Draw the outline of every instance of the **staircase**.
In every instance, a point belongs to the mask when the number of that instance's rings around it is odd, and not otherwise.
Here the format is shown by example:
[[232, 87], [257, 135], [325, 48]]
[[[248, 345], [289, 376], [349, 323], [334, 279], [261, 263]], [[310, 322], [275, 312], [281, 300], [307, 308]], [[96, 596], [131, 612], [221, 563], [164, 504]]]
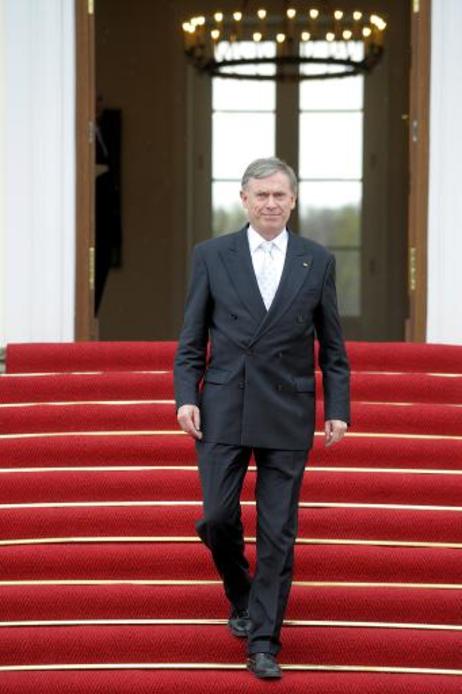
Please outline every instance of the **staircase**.
[[[177, 430], [171, 371], [176, 343], [103, 343], [11, 344], [6, 348], [6, 373], [0, 375], [0, 693], [156, 693], [217, 691], [224, 694], [267, 691], [269, 687], [289, 693], [442, 694], [462, 691], [462, 347], [396, 343], [348, 343], [352, 370], [352, 427], [342, 443], [326, 450], [319, 432], [305, 475], [301, 498], [294, 582], [286, 616], [280, 660], [285, 677], [269, 685], [245, 671], [245, 644], [231, 636], [225, 626], [229, 608], [209, 555], [194, 531], [194, 522], [201, 516], [201, 498], [192, 440]], [[253, 495], [255, 468], [250, 469], [242, 493], [248, 557], [254, 566], [255, 505]], [[322, 401], [318, 403], [318, 432], [322, 431]]]

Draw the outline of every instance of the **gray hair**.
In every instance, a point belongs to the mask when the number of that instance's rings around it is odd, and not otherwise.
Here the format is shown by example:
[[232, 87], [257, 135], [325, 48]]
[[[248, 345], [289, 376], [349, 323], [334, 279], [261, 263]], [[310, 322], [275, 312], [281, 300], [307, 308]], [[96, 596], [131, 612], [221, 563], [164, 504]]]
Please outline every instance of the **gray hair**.
[[241, 182], [242, 189], [245, 189], [248, 183], [251, 178], [262, 179], [272, 175], [275, 173], [280, 172], [284, 173], [288, 177], [291, 189], [295, 196], [297, 195], [298, 183], [296, 175], [293, 169], [284, 161], [276, 157], [274, 157], [257, 159], [250, 163], [243, 175]]

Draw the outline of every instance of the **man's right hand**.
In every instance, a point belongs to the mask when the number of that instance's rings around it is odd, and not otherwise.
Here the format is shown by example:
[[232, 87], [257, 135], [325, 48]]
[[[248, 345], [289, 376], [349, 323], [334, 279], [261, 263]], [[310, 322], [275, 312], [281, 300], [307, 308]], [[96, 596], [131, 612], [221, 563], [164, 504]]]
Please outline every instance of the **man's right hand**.
[[202, 439], [203, 434], [200, 430], [200, 411], [198, 407], [194, 405], [190, 405], [186, 404], [181, 406], [178, 410], [177, 415], [177, 420], [182, 430], [191, 436], [196, 439]]

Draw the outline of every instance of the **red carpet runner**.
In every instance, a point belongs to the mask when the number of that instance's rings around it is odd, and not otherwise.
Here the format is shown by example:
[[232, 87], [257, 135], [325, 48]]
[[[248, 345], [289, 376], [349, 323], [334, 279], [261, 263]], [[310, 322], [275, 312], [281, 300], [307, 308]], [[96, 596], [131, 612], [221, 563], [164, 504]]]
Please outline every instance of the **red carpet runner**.
[[[200, 493], [192, 442], [176, 429], [171, 372], [175, 343], [96, 343], [8, 345], [6, 373], [0, 377], [0, 692], [45, 694], [215, 692], [226, 694], [267, 691], [269, 687], [285, 693], [444, 694], [462, 691], [462, 347], [432, 345], [348, 343], [352, 366], [353, 426], [342, 445], [325, 450], [320, 433], [304, 477], [294, 580], [279, 658], [286, 674], [279, 683], [261, 683], [244, 670], [245, 646], [225, 629], [228, 608], [208, 553], [195, 535], [194, 522], [201, 514]], [[246, 478], [243, 501], [248, 556], [254, 564], [254, 468]], [[322, 428], [320, 401], [318, 431]]]

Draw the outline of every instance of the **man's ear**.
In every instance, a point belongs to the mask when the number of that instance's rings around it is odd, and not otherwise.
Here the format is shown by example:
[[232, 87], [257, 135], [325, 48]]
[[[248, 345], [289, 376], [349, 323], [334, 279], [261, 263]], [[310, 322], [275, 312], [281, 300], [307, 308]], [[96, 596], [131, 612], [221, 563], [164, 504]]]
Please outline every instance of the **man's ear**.
[[241, 190], [240, 193], [240, 195], [241, 201], [244, 207], [247, 207], [247, 201], [248, 195], [245, 190]]

